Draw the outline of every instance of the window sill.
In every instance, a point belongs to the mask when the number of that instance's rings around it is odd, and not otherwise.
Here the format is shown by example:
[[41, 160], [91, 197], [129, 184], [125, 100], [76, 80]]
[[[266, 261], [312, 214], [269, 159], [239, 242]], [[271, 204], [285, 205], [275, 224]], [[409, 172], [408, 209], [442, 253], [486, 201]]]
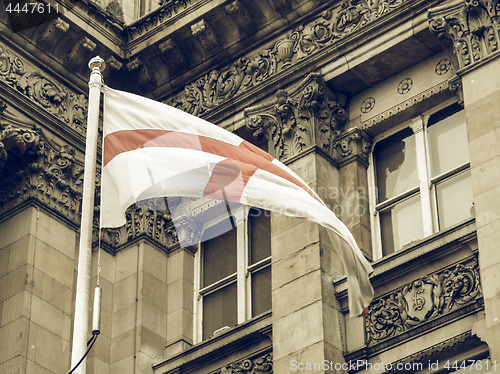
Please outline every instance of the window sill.
[[[201, 366], [207, 372], [223, 367], [228, 364], [254, 354], [272, 349], [272, 315], [270, 310], [249, 320], [225, 331], [219, 335], [212, 337], [197, 344], [184, 351], [153, 366], [154, 373], [169, 373], [190, 372]], [[233, 356], [236, 351], [239, 357]], [[166, 356], [169, 352], [165, 352]]]
[[[469, 256], [477, 251], [476, 226], [475, 219], [470, 219], [421, 240], [411, 243], [403, 249], [375, 261], [371, 264], [374, 270], [370, 279], [375, 291], [375, 298], [383, 294], [388, 290], [397, 288], [399, 284], [403, 284], [409, 279], [416, 279], [420, 276], [432, 272], [432, 268], [439, 268], [445, 260], [440, 259], [449, 258], [445, 261], [453, 261], [453, 253], [462, 258], [464, 250]], [[348, 311], [347, 286], [346, 277], [334, 282], [337, 298], [344, 313]]]

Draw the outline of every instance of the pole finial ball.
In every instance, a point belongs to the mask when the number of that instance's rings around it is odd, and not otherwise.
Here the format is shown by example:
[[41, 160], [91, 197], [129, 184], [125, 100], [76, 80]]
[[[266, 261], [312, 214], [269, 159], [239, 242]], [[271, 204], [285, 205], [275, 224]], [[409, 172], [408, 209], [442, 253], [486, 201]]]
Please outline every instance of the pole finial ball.
[[88, 65], [91, 70], [93, 70], [97, 68], [101, 72], [104, 70], [105, 66], [105, 61], [101, 58], [98, 55], [90, 60]]

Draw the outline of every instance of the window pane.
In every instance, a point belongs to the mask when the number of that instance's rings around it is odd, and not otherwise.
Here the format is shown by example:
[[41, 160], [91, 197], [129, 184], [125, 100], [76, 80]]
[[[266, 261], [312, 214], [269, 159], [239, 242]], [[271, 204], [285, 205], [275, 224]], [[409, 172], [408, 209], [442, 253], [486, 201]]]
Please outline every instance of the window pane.
[[268, 310], [271, 309], [271, 266], [266, 267], [256, 272], [252, 273], [251, 277], [252, 297], [252, 316], [255, 316]]
[[438, 206], [438, 212], [440, 229], [444, 229], [469, 218], [473, 216], [472, 207], [473, 209], [473, 196], [471, 182], [471, 174], [469, 170], [468, 172], [461, 173], [436, 185], [436, 189]]
[[221, 235], [207, 241], [203, 243], [202, 259], [203, 279], [203, 288], [223, 278], [236, 272], [236, 265], [237, 253], [236, 249], [237, 243], [237, 229], [233, 229]]
[[270, 223], [270, 212], [260, 209], [252, 208], [249, 213], [250, 243], [249, 247], [250, 249], [249, 264], [251, 265], [271, 256], [271, 246]]
[[390, 141], [378, 143], [374, 152], [376, 166], [377, 182], [379, 203], [387, 199], [407, 191], [418, 185], [418, 181], [415, 144], [415, 136], [405, 132], [405, 137], [394, 138]]
[[423, 236], [422, 213], [420, 199], [420, 195], [416, 195], [399, 203], [389, 210], [380, 213], [380, 218], [382, 235], [383, 255], [386, 255], [401, 249], [405, 245], [415, 240], [421, 239]]
[[466, 124], [464, 111], [462, 110], [428, 127], [428, 129], [431, 163], [431, 176], [433, 177], [446, 172], [469, 161], [469, 155]]
[[237, 309], [236, 284], [235, 282], [227, 286], [203, 297], [203, 340], [213, 335], [213, 332], [225, 326], [231, 327], [237, 325]]

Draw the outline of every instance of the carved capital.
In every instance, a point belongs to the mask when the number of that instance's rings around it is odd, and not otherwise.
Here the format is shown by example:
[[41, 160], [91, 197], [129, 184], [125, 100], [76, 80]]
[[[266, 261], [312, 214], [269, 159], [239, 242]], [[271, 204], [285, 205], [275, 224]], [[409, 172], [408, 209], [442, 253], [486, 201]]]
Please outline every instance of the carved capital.
[[59, 146], [45, 140], [37, 128], [31, 129], [20, 128], [9, 124], [1, 124], [0, 132], [0, 212], [10, 209], [28, 200], [33, 199], [41, 203], [75, 223], [78, 223], [83, 181], [83, 167], [81, 161], [75, 160], [75, 149], [68, 145]]
[[221, 45], [220, 39], [211, 25], [206, 21], [202, 19], [202, 20], [195, 24], [191, 25], [192, 35], [198, 37], [203, 47], [209, 51], [211, 51]]
[[469, 307], [474, 309], [474, 303], [477, 308], [481, 308], [483, 303], [477, 258], [473, 258], [422, 278], [416, 280], [399, 288], [388, 295], [375, 300], [369, 308], [369, 313], [366, 319], [367, 341], [368, 346], [373, 346], [390, 338], [404, 334], [411, 334], [411, 330], [420, 325], [428, 323], [436, 324], [435, 320], [452, 313], [467, 313]]
[[359, 161], [366, 167], [368, 166], [369, 154], [370, 153], [372, 144], [371, 137], [362, 130], [355, 128], [339, 135], [335, 141], [334, 146], [338, 152], [336, 158], [339, 162], [342, 165], [355, 160]]
[[493, 53], [498, 52], [500, 40], [499, 36], [500, 22], [500, 7], [497, 0], [461, 0], [450, 4], [430, 9], [428, 14], [430, 30], [434, 33], [452, 59], [457, 70], [472, 66], [484, 60]]
[[[165, 206], [161, 207], [155, 206], [148, 206], [148, 202], [143, 202], [132, 206], [126, 211], [126, 224], [119, 228], [103, 229], [101, 241], [114, 250], [131, 241], [143, 237], [148, 238], [156, 242], [165, 247], [169, 248], [178, 243], [177, 236], [169, 211]], [[93, 225], [94, 241], [97, 241], [97, 235], [99, 228], [99, 208], [96, 206]]]
[[256, 139], [262, 140], [264, 137], [268, 143], [268, 150], [277, 159], [282, 160], [292, 157], [312, 146], [316, 146], [331, 156], [336, 158], [336, 147], [335, 139], [342, 130], [347, 118], [345, 107], [345, 98], [340, 95], [336, 95], [330, 92], [318, 74], [312, 73], [300, 85], [290, 91], [280, 90], [276, 93], [276, 99], [270, 104], [245, 109], [246, 125]]

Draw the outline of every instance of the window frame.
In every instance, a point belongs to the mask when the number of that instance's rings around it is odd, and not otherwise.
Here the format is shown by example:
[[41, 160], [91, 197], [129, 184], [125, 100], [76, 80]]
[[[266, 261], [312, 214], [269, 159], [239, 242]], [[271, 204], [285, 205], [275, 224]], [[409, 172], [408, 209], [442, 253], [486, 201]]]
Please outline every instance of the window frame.
[[447, 228], [439, 229], [438, 207], [436, 185], [470, 170], [470, 161], [431, 178], [430, 149], [427, 129], [431, 116], [456, 104], [456, 100], [450, 99], [420, 114], [397, 125], [375, 137], [373, 141], [373, 150], [376, 144], [385, 141], [406, 129], [410, 128], [415, 138], [416, 161], [417, 173], [419, 182], [417, 186], [397, 195], [393, 196], [378, 204], [378, 189], [374, 153], [370, 152], [368, 170], [369, 196], [371, 234], [373, 247], [373, 256], [375, 260], [388, 256], [405, 248], [397, 248], [392, 252], [384, 256], [382, 245], [382, 231], [380, 213], [392, 208], [398, 204], [411, 197], [419, 195], [422, 212], [422, 224], [423, 235], [421, 240]]
[[198, 249], [195, 254], [194, 263], [194, 288], [193, 329], [193, 340], [195, 344], [208, 339], [214, 336], [213, 334], [204, 338], [203, 333], [203, 297], [226, 286], [233, 282], [236, 282], [237, 296], [237, 325], [245, 322], [257, 316], [252, 316], [252, 275], [257, 272], [267, 267], [271, 267], [271, 255], [253, 264], [249, 264], [250, 260], [250, 251], [251, 247], [250, 238], [250, 220], [247, 215], [244, 221], [236, 227], [237, 233], [237, 249], [236, 272], [221, 279], [216, 282], [202, 288], [202, 261], [203, 243], [198, 243]]

